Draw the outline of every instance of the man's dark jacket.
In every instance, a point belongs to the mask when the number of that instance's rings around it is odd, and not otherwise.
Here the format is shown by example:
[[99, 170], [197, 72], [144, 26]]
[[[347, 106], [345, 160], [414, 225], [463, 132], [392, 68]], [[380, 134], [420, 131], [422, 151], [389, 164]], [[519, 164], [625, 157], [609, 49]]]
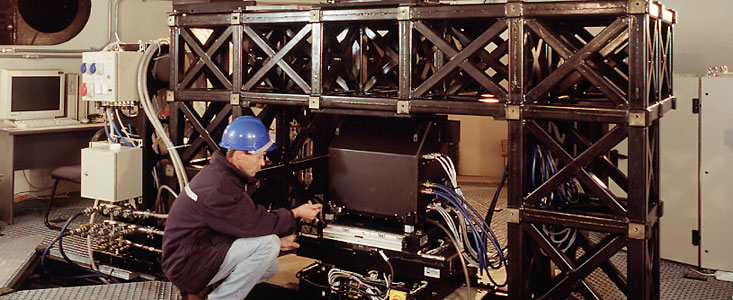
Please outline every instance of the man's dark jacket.
[[217, 151], [212, 158], [211, 163], [198, 173], [178, 196], [171, 209], [166, 223], [163, 241], [162, 269], [171, 282], [183, 292], [196, 293], [202, 290], [216, 273], [233, 241], [238, 238], [262, 236], [272, 234], [283, 235], [292, 229], [295, 222], [293, 214], [289, 209], [266, 210], [263, 206], [254, 204], [250, 196], [257, 187], [257, 180], [248, 176], [229, 162], [221, 151]]

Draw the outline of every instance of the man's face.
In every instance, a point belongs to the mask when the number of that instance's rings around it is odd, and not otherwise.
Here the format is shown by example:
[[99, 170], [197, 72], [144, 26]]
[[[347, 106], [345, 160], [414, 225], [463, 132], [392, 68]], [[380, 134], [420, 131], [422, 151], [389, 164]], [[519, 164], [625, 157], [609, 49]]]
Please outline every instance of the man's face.
[[257, 172], [265, 165], [265, 159], [264, 159], [266, 152], [261, 153], [257, 154], [251, 154], [244, 151], [237, 151], [234, 155], [234, 159], [233, 164], [240, 170], [249, 176], [254, 177]]

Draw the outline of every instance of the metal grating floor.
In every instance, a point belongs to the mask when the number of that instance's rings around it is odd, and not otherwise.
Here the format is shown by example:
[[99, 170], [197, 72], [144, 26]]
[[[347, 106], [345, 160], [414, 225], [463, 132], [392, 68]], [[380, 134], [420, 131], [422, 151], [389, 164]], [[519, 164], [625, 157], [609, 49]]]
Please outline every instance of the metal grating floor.
[[3, 300], [43, 300], [47, 299], [52, 300], [78, 300], [82, 299], [133, 300], [141, 299], [158, 300], [175, 300], [179, 298], [177, 289], [170, 282], [152, 281], [145, 282], [123, 283], [119, 284], [101, 285], [69, 287], [20, 291], [4, 296], [0, 297]]
[[[20, 291], [0, 297], [0, 300], [11, 299], [178, 299], [177, 289], [167, 282], [149, 281], [146, 282], [32, 290]], [[685, 273], [690, 271], [691, 266], [663, 260], [661, 266], [661, 299], [722, 299], [730, 300], [733, 295], [733, 282], [720, 281], [710, 277], [707, 281], [687, 279], [683, 277]], [[21, 203], [16, 209], [15, 223], [11, 226], [0, 222], [0, 243], [7, 242], [13, 238], [40, 234], [45, 236], [43, 243], [49, 243], [59, 232], [47, 229], [43, 224], [41, 213], [46, 201], [28, 200]], [[497, 185], [493, 183], [482, 183], [462, 182], [461, 187], [469, 202], [473, 204], [480, 214], [485, 214]], [[601, 271], [597, 270], [586, 280], [606, 299], [624, 299], [623, 295]], [[503, 190], [491, 225], [501, 244], [506, 246], [506, 194]], [[59, 217], [67, 218], [82, 209], [92, 205], [91, 201], [84, 200], [66, 201], [58, 201], [57, 207], [51, 214], [51, 219]], [[73, 237], [64, 240], [65, 251], [75, 260], [86, 263], [87, 256], [85, 239]], [[626, 272], [626, 254], [622, 252], [613, 257], [612, 261], [622, 272]], [[73, 227], [88, 222], [88, 217], [76, 220]]]
[[[9, 238], [29, 236], [30, 235], [43, 235], [44, 238], [41, 244], [45, 245], [51, 242], [58, 235], [59, 231], [50, 229], [44, 226], [42, 213], [47, 202], [44, 200], [31, 199], [20, 203], [15, 204], [15, 208], [14, 224], [10, 225], [0, 222], [0, 243]], [[85, 208], [93, 205], [93, 201], [85, 199], [77, 199], [69, 201], [68, 199], [58, 200], [54, 201], [54, 208], [49, 215], [49, 220], [58, 219], [67, 219], [76, 213]], [[64, 250], [71, 259], [81, 264], [88, 265], [88, 256], [87, 252], [86, 239], [78, 236], [69, 236], [64, 238]], [[68, 227], [73, 228], [89, 222], [89, 217], [80, 216]], [[51, 250], [50, 255], [61, 258], [56, 247]], [[101, 222], [101, 218], [97, 217], [94, 223]], [[64, 223], [57, 223], [60, 227]]]

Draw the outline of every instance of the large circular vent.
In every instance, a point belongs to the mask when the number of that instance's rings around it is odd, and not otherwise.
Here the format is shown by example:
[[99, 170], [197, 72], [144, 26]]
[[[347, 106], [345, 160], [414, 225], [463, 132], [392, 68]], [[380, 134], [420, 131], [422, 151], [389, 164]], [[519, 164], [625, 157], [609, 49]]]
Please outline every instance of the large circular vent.
[[59, 32], [69, 27], [77, 16], [79, 9], [79, 4], [77, 0], [18, 0], [18, 9], [23, 20], [31, 27], [43, 33], [54, 33]]
[[15, 20], [15, 27], [16, 33], [14, 43], [20, 45], [51, 45], [63, 43], [73, 38], [81, 32], [89, 19], [91, 11], [91, 0], [17, 0], [17, 14]]

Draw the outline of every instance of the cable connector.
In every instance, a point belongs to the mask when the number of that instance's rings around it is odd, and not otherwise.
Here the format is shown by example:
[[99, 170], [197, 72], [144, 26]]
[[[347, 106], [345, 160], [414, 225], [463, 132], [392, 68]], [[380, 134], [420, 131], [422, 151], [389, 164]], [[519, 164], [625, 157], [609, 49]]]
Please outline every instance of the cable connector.
[[427, 181], [422, 184], [424, 186], [422, 187], [429, 188], [435, 188], [437, 184]]
[[455, 192], [463, 198], [465, 198], [465, 197], [461, 189], [459, 189], [461, 188], [457, 186], [455, 187], [454, 188]]
[[91, 215], [91, 214], [100, 212], [103, 208], [104, 210], [104, 206], [91, 206], [93, 207], [88, 207], [83, 210], [82, 209], [82, 214], [87, 215]]
[[429, 195], [433, 195], [434, 193], [434, 191], [432, 189], [428, 188], [422, 188], [424, 189], [420, 189], [420, 193]]
[[431, 160], [436, 159], [443, 155], [440, 153], [428, 153], [430, 154], [425, 154], [421, 157], [424, 159], [429, 159]]

